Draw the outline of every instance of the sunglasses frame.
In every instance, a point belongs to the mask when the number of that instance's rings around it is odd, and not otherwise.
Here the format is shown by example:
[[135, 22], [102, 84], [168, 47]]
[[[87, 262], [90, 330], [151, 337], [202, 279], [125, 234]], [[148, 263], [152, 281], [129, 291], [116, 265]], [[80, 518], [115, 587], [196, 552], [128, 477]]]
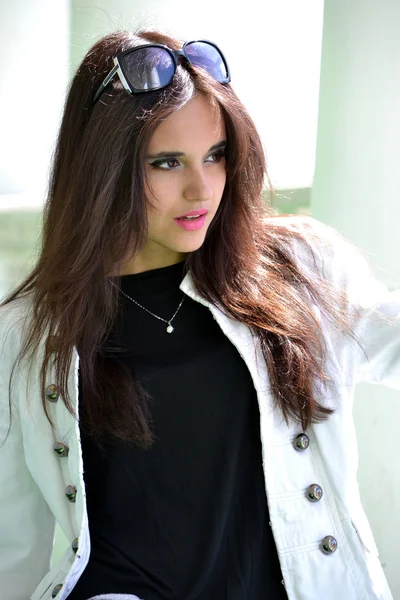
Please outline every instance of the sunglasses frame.
[[[181, 50], [174, 50], [163, 44], [151, 43], [134, 47], [120, 53], [114, 58], [114, 66], [103, 81], [93, 98], [92, 105], [96, 102], [114, 77], [117, 74], [125, 90], [132, 94], [146, 93], [159, 90], [168, 86], [171, 82], [175, 74], [178, 62], [184, 59], [196, 68], [199, 65], [194, 66], [186, 52], [186, 47], [194, 43], [206, 43], [214, 47], [220, 54], [224, 64], [227, 74], [226, 78], [218, 81], [223, 84], [231, 83], [231, 76], [229, 66], [224, 55], [218, 46], [209, 40], [202, 39], [200, 40], [193, 40], [185, 42]], [[123, 60], [125, 56], [138, 50], [149, 47], [160, 48], [168, 52], [173, 62], [174, 66], [173, 72], [170, 80], [165, 85], [147, 90], [136, 90], [129, 82], [124, 73]]]

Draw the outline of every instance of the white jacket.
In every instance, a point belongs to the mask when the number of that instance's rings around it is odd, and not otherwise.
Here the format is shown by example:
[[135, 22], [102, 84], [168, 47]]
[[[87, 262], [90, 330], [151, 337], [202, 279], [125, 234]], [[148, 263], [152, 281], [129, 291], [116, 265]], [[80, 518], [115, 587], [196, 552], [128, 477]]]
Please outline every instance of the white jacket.
[[[336, 408], [336, 413], [323, 423], [311, 426], [307, 433], [310, 445], [302, 450], [294, 448], [294, 439], [302, 432], [299, 426], [287, 426], [273, 408], [272, 398], [268, 389], [268, 375], [260, 349], [247, 326], [233, 320], [201, 298], [194, 287], [189, 273], [182, 282], [181, 289], [194, 300], [207, 306], [225, 334], [237, 348], [251, 373], [259, 402], [264, 473], [272, 529], [279, 556], [285, 587], [290, 600], [339, 600], [392, 600], [381, 566], [372, 533], [361, 504], [356, 476], [357, 466], [357, 446], [352, 414], [354, 386], [359, 381], [381, 382], [400, 390], [400, 291], [391, 293], [373, 277], [367, 261], [340, 238], [333, 235], [332, 251], [316, 249], [327, 276], [341, 288], [346, 288], [350, 299], [349, 311], [359, 307], [361, 311], [355, 323], [355, 333], [364, 340], [368, 356], [368, 361], [357, 345], [332, 330], [328, 323], [324, 323], [324, 334], [329, 348], [328, 371], [335, 381], [335, 390], [319, 400]], [[52, 430], [41, 406], [39, 373], [45, 347], [39, 345], [30, 373], [27, 366], [19, 367], [12, 391], [13, 421], [7, 441], [0, 448], [0, 600], [47, 600], [53, 597], [62, 600], [68, 596], [89, 561], [90, 548], [79, 427], [60, 399], [47, 402], [56, 427]], [[29, 311], [28, 300], [20, 299], [0, 309], [0, 443], [5, 439], [9, 423], [8, 385], [12, 364], [20, 344], [23, 319]], [[56, 521], [71, 544], [58, 566], [49, 570]], [[67, 381], [73, 403], [78, 411], [78, 355], [75, 349]], [[318, 484], [323, 490], [322, 499], [312, 503], [305, 494], [310, 484]], [[297, 258], [307, 268], [313, 268], [304, 245], [296, 243]], [[320, 547], [328, 535], [332, 544], [337, 543], [337, 550], [327, 555]], [[55, 442], [60, 442], [69, 448], [68, 456], [61, 456], [54, 451]], [[68, 485], [76, 488], [76, 501], [72, 502], [65, 496]], [[46, 378], [50, 387], [54, 382], [54, 373], [50, 370]], [[322, 227], [315, 219], [305, 219], [314, 227]]]

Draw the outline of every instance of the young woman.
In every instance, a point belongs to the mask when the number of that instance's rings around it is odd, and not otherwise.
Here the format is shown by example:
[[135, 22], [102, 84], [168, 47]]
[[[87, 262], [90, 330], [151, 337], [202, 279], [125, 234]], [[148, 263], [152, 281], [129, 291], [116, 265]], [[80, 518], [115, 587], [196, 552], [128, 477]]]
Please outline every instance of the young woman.
[[[379, 381], [400, 389], [400, 299], [374, 278], [364, 255], [330, 228], [308, 217], [278, 217], [263, 199], [266, 168], [261, 141], [253, 123], [231, 87], [228, 63], [216, 45], [205, 40], [183, 43], [158, 31], [135, 32], [118, 32], [103, 38], [87, 53], [71, 84], [57, 146], [44, 216], [43, 241], [38, 262], [27, 278], [3, 301], [0, 311], [0, 591], [4, 600], [87, 600], [91, 598], [162, 600], [257, 600], [262, 599], [387, 600], [391, 597], [358, 493], [356, 443], [352, 417], [354, 385], [360, 380]], [[56, 521], [71, 543], [60, 563], [49, 569]]]

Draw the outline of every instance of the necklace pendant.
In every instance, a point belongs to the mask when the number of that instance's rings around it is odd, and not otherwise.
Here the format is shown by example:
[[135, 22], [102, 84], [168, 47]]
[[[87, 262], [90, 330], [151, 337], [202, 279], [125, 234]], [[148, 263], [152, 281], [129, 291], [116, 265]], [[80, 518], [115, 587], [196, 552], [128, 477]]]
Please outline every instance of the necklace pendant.
[[166, 329], [166, 331], [169, 335], [170, 334], [174, 331], [174, 328], [170, 323]]

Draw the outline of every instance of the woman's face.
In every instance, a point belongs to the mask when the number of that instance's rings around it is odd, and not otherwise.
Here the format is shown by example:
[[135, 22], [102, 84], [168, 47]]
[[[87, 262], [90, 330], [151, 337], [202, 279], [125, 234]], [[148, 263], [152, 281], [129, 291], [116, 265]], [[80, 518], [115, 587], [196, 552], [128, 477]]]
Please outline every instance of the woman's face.
[[[216, 213], [221, 200], [226, 180], [225, 150], [226, 142], [226, 132], [223, 118], [218, 108], [213, 109], [205, 97], [200, 94], [162, 122], [153, 134], [146, 151], [146, 166], [149, 184], [146, 188], [146, 195], [149, 201], [148, 213], [149, 231], [147, 242], [143, 250], [131, 263], [131, 272], [138, 272], [175, 264], [183, 259], [185, 254], [196, 250], [203, 244], [207, 230]], [[201, 216], [193, 219], [181, 218], [194, 210]]]

